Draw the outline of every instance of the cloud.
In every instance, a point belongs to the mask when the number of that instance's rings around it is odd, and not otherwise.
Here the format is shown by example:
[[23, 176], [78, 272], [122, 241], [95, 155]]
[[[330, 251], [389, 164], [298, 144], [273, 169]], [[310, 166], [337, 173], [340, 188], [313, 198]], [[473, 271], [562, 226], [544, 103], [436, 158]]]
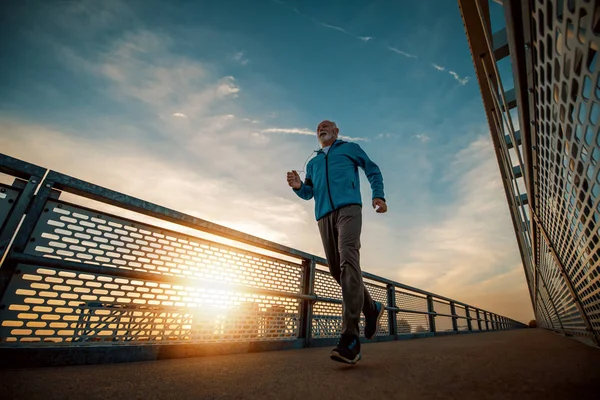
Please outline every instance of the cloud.
[[451, 75], [462, 85], [466, 85], [470, 78], [469, 77], [461, 78], [460, 77], [456, 72], [452, 71], [448, 71], [450, 75]]
[[222, 96], [232, 95], [237, 98], [240, 88], [236, 85], [234, 76], [227, 76], [220, 81], [217, 89], [217, 93]]
[[263, 133], [275, 133], [294, 134], [307, 135], [314, 136], [317, 134], [313, 131], [308, 129], [298, 128], [270, 128], [262, 130]]
[[431, 139], [430, 137], [424, 134], [418, 134], [414, 136], [422, 142], [425, 143], [429, 142]]
[[185, 114], [177, 112], [178, 113], [173, 113], [173, 116], [183, 118], [187, 118], [187, 116]]
[[339, 135], [339, 138], [344, 140], [351, 141], [362, 141], [367, 142], [371, 141], [367, 138], [361, 137], [351, 137], [343, 135]]
[[408, 58], [414, 58], [414, 59], [418, 58], [417, 56], [403, 51], [398, 49], [394, 47], [388, 46], [388, 49], [396, 53], [404, 56]]
[[340, 27], [328, 24], [317, 20], [318, 19], [312, 18], [313, 22], [324, 27], [338, 31], [352, 36], [355, 36], [351, 34], [346, 30]]
[[298, 8], [294, 7], [287, 3], [279, 0], [272, 0], [273, 2], [288, 8], [290, 9], [295, 13], [299, 15], [312, 21], [313, 23], [326, 28], [338, 31], [361, 41], [366, 42], [370, 41], [374, 38], [370, 36], [359, 36], [341, 27], [326, 23], [308, 15], [301, 12]]
[[[263, 133], [275, 133], [290, 134], [294, 134], [312, 136], [316, 137], [316, 132], [308, 129], [302, 128], [268, 128], [261, 131]], [[368, 142], [369, 140], [368, 138], [358, 137], [351, 137], [343, 135], [339, 135], [339, 138], [350, 141], [363, 141]]]
[[233, 56], [234, 60], [241, 64], [242, 65], [246, 66], [249, 62], [249, 58], [245, 58], [244, 52], [238, 52]]
[[[462, 85], [466, 85], [470, 79], [469, 77], [461, 78], [456, 72], [452, 71], [447, 71], [450, 75]], [[437, 64], [433, 63], [432, 65], [436, 70], [441, 71], [446, 71], [446, 68]]]
[[[277, 195], [266, 196], [245, 186], [252, 186], [261, 180], [260, 176], [254, 176], [252, 185], [221, 178], [207, 169], [194, 168], [193, 165], [173, 162], [171, 157], [153, 154], [129, 138], [123, 137], [112, 140], [100, 137], [75, 137], [54, 128], [3, 119], [0, 123], [0, 145], [5, 152], [15, 157], [74, 176], [78, 178], [156, 203], [271, 240], [291, 244], [295, 229], [310, 220], [310, 215], [294, 197], [285, 198]], [[216, 153], [213, 159], [219, 157], [220, 149], [213, 149]], [[110, 162], [111, 168], [106, 168], [106, 162]], [[150, 185], [149, 170], [152, 176]]]
[[[372, 40], [374, 38], [370, 36], [360, 36], [356, 35], [341, 27], [329, 24], [318, 20], [312, 17], [310, 17], [306, 16], [306, 17], [311, 19], [314, 23], [323, 27], [338, 31], [350, 36], [356, 39], [360, 40], [364, 42], [368, 42]], [[296, 8], [295, 10], [296, 12], [302, 15]]]

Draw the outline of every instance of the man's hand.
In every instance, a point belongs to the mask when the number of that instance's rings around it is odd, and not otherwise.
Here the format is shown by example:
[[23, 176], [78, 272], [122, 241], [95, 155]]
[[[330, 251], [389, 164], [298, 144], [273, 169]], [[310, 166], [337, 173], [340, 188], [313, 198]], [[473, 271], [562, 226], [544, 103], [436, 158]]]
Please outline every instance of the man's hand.
[[[384, 213], [387, 211], [387, 207], [386, 202], [382, 199], [378, 198], [374, 198], [372, 204], [373, 204], [373, 208], [375, 208], [377, 213]], [[379, 208], [376, 207], [379, 206]]]
[[291, 172], [287, 172], [287, 181], [290, 187], [291, 187], [297, 190], [301, 188], [302, 184], [299, 174], [295, 171], [295, 170]]

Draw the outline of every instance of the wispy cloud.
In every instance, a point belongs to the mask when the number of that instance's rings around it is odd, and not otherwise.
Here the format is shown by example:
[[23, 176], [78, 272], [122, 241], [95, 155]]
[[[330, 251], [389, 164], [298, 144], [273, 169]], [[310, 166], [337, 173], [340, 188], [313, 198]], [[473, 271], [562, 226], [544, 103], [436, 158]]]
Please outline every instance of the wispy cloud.
[[362, 141], [367, 142], [371, 141], [367, 138], [359, 137], [351, 137], [343, 135], [339, 135], [339, 138], [344, 140], [351, 141]]
[[175, 113], [173, 113], [173, 116], [182, 118], [186, 118], [188, 117], [184, 114], [179, 112]]
[[448, 71], [450, 75], [452, 75], [456, 81], [457, 80], [461, 85], [466, 85], [470, 78], [468, 77], [461, 78], [456, 72], [452, 71]]
[[[366, 36], [359, 36], [350, 32], [347, 30], [341, 27], [329, 24], [318, 20], [313, 17], [309, 17], [314, 23], [327, 28], [341, 32], [354, 38], [362, 41], [365, 42], [371, 41], [374, 37]], [[297, 10], [296, 8], [296, 12], [302, 14]]]
[[245, 57], [245, 56], [244, 52], [241, 51], [235, 54], [234, 53], [233, 59], [242, 65], [246, 65], [249, 63], [249, 59]]
[[240, 89], [237, 85], [233, 76], [227, 76], [222, 79], [219, 84], [217, 88], [217, 93], [222, 96], [233, 95], [233, 97], [237, 97]]
[[[313, 136], [317, 137], [316, 136], [316, 132], [308, 129], [302, 128], [268, 128], [261, 131], [263, 133], [270, 133], [293, 134]], [[343, 135], [339, 135], [339, 138], [350, 141], [363, 141], [367, 142], [371, 141], [367, 138], [361, 137], [352, 137]]]
[[[470, 77], [467, 77], [461, 78], [458, 73], [457, 73], [453, 71], [447, 71], [450, 75], [462, 85], [466, 85], [470, 79]], [[432, 66], [435, 69], [439, 71], [444, 72], [446, 71], [446, 67], [433, 63]]]
[[283, 1], [277, 0], [272, 0], [272, 2], [279, 4], [290, 9], [295, 13], [301, 16], [310, 20], [315, 24], [330, 29], [335, 30], [342, 33], [364, 42], [369, 42], [374, 38], [370, 36], [360, 36], [353, 33], [344, 28], [321, 21], [313, 17], [302, 12], [297, 8], [293, 7], [289, 4]]
[[388, 46], [388, 48], [389, 50], [401, 55], [405, 56], [405, 57], [417, 59], [419, 57], [415, 55], [414, 55], [398, 49], [396, 47]]
[[315, 136], [316, 134], [315, 132], [307, 129], [299, 128], [270, 128], [262, 130], [263, 133], [276, 133], [291, 134], [295, 134], [306, 135]]
[[429, 142], [431, 139], [430, 137], [424, 134], [419, 134], [415, 135], [415, 139], [416, 138], [422, 142], [425, 143]]

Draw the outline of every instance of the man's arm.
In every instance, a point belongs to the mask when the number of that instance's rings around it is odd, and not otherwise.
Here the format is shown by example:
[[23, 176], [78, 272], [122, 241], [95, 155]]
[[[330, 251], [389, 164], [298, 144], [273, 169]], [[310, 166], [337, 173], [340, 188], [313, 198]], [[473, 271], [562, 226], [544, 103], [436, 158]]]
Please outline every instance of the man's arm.
[[306, 177], [304, 182], [301, 182], [301, 185], [299, 189], [293, 188], [293, 191], [301, 198], [305, 200], [309, 200], [313, 198], [313, 185], [311, 177], [312, 175], [312, 170], [310, 162], [307, 166]]
[[352, 146], [351, 157], [354, 162], [363, 169], [370, 183], [373, 199], [379, 198], [385, 201], [384, 189], [382, 173], [377, 165], [372, 161], [358, 144], [354, 143], [348, 143]]

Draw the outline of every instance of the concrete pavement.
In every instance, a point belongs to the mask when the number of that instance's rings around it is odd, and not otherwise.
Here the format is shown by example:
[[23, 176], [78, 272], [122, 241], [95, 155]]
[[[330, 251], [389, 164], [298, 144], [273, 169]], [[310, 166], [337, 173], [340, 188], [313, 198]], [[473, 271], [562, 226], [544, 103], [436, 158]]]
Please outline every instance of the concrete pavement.
[[527, 329], [381, 343], [363, 344], [363, 360], [355, 366], [347, 366], [328, 360], [329, 348], [321, 348], [167, 360], [152, 362], [11, 370], [0, 371], [0, 398], [5, 399], [215, 399], [362, 399], [596, 399], [600, 389], [600, 350], [551, 332], [535, 329]]

